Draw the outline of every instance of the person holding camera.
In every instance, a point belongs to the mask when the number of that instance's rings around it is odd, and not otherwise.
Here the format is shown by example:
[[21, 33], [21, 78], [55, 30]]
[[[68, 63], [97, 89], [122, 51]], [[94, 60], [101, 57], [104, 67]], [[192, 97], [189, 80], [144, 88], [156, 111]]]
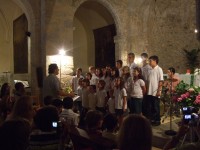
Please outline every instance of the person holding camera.
[[[168, 150], [174, 148], [176, 148], [180, 150], [188, 150], [190, 149], [195, 150], [199, 150], [200, 148], [200, 141], [199, 143], [200, 137], [200, 122], [199, 117], [195, 112], [194, 114], [192, 109], [188, 107], [187, 110], [182, 110], [185, 111], [183, 115], [183, 119], [180, 126], [178, 131], [176, 135], [172, 137], [172, 139], [164, 146], [163, 150]], [[191, 136], [190, 137], [190, 143], [185, 143], [185, 140], [187, 135]], [[195, 139], [195, 136], [196, 134], [199, 140], [197, 142], [193, 141]], [[183, 144], [179, 145], [180, 141], [182, 141], [181, 143]]]

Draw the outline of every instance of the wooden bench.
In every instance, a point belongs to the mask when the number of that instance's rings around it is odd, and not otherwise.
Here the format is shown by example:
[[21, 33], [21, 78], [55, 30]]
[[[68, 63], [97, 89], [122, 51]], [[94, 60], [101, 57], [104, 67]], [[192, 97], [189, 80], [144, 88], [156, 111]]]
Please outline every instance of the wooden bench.
[[74, 150], [111, 150], [117, 147], [115, 142], [100, 136], [95, 136], [95, 137], [88, 134], [85, 130], [78, 128], [72, 128], [74, 129], [70, 129], [69, 134], [72, 141], [73, 142]]

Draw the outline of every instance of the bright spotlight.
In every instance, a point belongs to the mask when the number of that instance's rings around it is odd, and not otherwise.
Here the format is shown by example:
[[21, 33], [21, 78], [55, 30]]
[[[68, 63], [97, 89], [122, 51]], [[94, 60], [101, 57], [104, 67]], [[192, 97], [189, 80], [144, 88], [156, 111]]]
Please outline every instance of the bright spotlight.
[[59, 51], [59, 55], [60, 55], [64, 56], [66, 52], [64, 49], [60, 49]]

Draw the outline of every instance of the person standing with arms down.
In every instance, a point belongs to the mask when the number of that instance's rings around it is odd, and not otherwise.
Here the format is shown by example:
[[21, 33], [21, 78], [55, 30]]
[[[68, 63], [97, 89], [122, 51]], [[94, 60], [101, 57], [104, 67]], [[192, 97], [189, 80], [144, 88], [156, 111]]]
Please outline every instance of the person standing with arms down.
[[154, 56], [156, 55], [149, 57], [149, 63], [152, 68], [152, 69], [149, 74], [148, 77], [147, 81], [148, 85], [147, 86], [148, 90], [147, 95], [147, 118], [150, 119], [151, 119], [152, 125], [156, 126], [160, 125], [160, 98], [162, 90], [163, 78], [163, 72], [162, 68], [158, 66], [159, 59], [158, 56]]
[[67, 96], [72, 97], [75, 95], [72, 93], [69, 94], [64, 92], [61, 87], [61, 84], [57, 76], [59, 73], [59, 69], [57, 65], [57, 64], [53, 64], [55, 63], [49, 65], [48, 70], [49, 75], [44, 79], [43, 84], [43, 97], [50, 96], [52, 96], [52, 98], [60, 98], [60, 96]]

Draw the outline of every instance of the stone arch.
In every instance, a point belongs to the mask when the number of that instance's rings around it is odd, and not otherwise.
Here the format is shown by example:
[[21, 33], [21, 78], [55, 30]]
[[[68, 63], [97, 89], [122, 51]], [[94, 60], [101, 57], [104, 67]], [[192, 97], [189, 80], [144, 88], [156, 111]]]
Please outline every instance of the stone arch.
[[[111, 3], [110, 3], [106, 0], [92, 0], [99, 3], [105, 7], [110, 13], [112, 16], [113, 17], [116, 28], [117, 34], [116, 36], [118, 36], [122, 34], [122, 28], [121, 30], [120, 20], [119, 16], [118, 16], [116, 11], [114, 7], [113, 7]], [[89, 0], [81, 0], [77, 1], [77, 2], [73, 4], [75, 8], [74, 9], [74, 15], [75, 13], [80, 6], [82, 4], [87, 1], [91, 1]]]

